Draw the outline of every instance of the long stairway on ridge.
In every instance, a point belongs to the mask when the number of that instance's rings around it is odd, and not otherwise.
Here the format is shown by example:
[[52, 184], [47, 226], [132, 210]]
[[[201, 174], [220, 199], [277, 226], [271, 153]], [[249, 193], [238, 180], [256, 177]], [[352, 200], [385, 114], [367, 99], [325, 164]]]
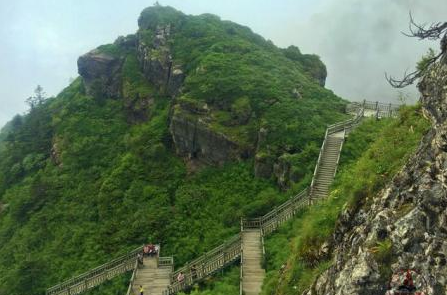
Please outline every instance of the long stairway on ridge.
[[145, 257], [143, 260], [143, 265], [140, 265], [135, 272], [135, 276], [131, 288], [131, 294], [136, 295], [140, 295], [140, 285], [143, 286], [144, 294], [157, 295], [162, 295], [164, 291], [171, 282], [170, 280], [172, 272], [172, 266], [167, 266], [159, 265], [158, 257]]
[[256, 229], [244, 229], [241, 234], [242, 240], [242, 291], [244, 295], [256, 295], [260, 294], [265, 275], [265, 271], [262, 266], [263, 254], [262, 235], [261, 228]]
[[[76, 295], [87, 291], [117, 276], [134, 270], [129, 286], [127, 295], [139, 294], [139, 286], [143, 285], [146, 294], [172, 295], [192, 288], [193, 285], [240, 260], [242, 261], [241, 272], [241, 294], [252, 295], [259, 294], [265, 274], [262, 264], [264, 257], [263, 238], [277, 229], [280, 225], [294, 217], [296, 213], [328, 195], [330, 185], [335, 175], [344, 139], [351, 130], [361, 121], [364, 116], [372, 115], [377, 118], [397, 116], [398, 106], [364, 101], [360, 103], [351, 103], [347, 108], [347, 113], [354, 115], [351, 119], [328, 126], [315, 168], [311, 186], [300, 192], [261, 217], [241, 220], [241, 232], [173, 272], [173, 257], [145, 258], [143, 266], [136, 267], [137, 255], [143, 251], [143, 246], [138, 248], [95, 268], [47, 289], [45, 295]], [[176, 279], [179, 273], [184, 273], [185, 279], [183, 283], [179, 283]], [[197, 270], [192, 271], [191, 265]]]
[[311, 188], [311, 199], [321, 199], [327, 197], [329, 192], [329, 188], [334, 178], [338, 164], [341, 149], [344, 141], [345, 135], [345, 130], [326, 135], [327, 136], [319, 159], [319, 163], [317, 164]]

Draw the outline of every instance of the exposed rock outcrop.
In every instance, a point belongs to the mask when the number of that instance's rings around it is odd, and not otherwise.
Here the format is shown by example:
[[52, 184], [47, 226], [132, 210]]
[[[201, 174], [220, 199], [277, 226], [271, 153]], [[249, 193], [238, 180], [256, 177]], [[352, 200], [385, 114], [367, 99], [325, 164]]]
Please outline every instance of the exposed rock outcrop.
[[139, 33], [138, 47], [137, 48], [138, 56], [144, 75], [148, 80], [159, 88], [159, 90], [171, 96], [175, 96], [179, 93], [184, 80], [185, 76], [180, 66], [175, 64], [171, 55], [170, 49], [167, 42], [172, 30], [169, 24], [165, 26], [157, 26], [155, 36], [150, 40]]
[[[333, 237], [332, 246], [334, 250], [334, 264], [318, 278], [309, 291], [304, 293], [308, 295], [347, 294], [371, 295], [385, 294], [390, 276], [402, 269], [416, 269], [428, 282], [423, 294], [447, 294], [447, 90], [447, 65], [440, 62], [431, 68], [418, 85], [425, 114], [432, 120], [433, 128], [424, 137], [416, 153], [380, 196], [376, 197], [370, 206], [361, 206], [356, 210], [347, 210], [342, 214]], [[385, 239], [391, 245], [392, 263], [386, 266], [374, 257], [374, 246]], [[390, 267], [390, 273], [383, 272], [383, 268]]]
[[223, 134], [217, 132], [212, 130], [206, 121], [206, 118], [185, 110], [181, 108], [181, 105], [176, 105], [170, 124], [170, 130], [177, 152], [180, 156], [187, 157], [191, 159], [195, 159], [201, 162], [214, 165], [221, 165], [229, 161], [248, 157], [252, 152], [239, 146], [240, 145]]
[[276, 178], [278, 186], [283, 190], [287, 190], [289, 188], [290, 184], [290, 177], [292, 165], [288, 158], [289, 154], [284, 154], [278, 158], [276, 163], [274, 164], [273, 168], [273, 172]]
[[102, 52], [97, 49], [95, 49], [78, 58], [78, 73], [82, 76], [86, 93], [95, 97], [99, 96], [109, 98], [120, 98], [122, 89], [120, 72], [124, 59], [120, 56], [116, 56]]
[[255, 157], [254, 172], [256, 177], [264, 178], [268, 179], [272, 176], [274, 163], [274, 158], [270, 155], [266, 153], [257, 153]]

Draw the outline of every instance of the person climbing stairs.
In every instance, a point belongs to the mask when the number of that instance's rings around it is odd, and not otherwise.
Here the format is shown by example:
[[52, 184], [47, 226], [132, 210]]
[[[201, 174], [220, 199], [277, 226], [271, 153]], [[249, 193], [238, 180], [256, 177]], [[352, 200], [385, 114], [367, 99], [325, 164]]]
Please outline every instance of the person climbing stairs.
[[140, 295], [140, 286], [142, 286], [144, 290], [144, 295], [162, 295], [163, 291], [167, 289], [167, 287], [170, 283], [170, 280], [172, 271], [172, 267], [166, 267], [158, 265], [158, 256], [147, 256], [143, 258], [143, 264], [138, 267], [137, 271], [136, 271], [131, 294], [136, 295]]

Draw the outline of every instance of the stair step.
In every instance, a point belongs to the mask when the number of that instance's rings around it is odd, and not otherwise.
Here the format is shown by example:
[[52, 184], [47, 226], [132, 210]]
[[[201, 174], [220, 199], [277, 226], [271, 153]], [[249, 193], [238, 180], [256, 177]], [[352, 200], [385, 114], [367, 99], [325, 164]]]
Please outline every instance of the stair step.
[[254, 230], [250, 232], [242, 231], [242, 250], [243, 252], [242, 269], [243, 276], [241, 284], [242, 284], [242, 289], [245, 295], [258, 295], [260, 294], [264, 278], [265, 278], [265, 271], [262, 267], [262, 261], [263, 257], [262, 250], [261, 234], [260, 230]]

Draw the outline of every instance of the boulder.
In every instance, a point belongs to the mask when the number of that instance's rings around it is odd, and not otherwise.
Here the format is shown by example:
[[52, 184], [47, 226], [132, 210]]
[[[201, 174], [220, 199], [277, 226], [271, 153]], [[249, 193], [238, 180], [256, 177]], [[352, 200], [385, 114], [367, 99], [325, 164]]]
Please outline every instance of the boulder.
[[95, 97], [116, 98], [121, 97], [121, 81], [120, 72], [124, 59], [119, 56], [115, 56], [102, 52], [96, 49], [86, 54], [79, 57], [77, 64], [78, 64], [78, 72], [82, 77], [86, 93]]
[[208, 124], [206, 118], [193, 114], [181, 109], [178, 104], [175, 108], [170, 124], [170, 130], [175, 147], [177, 152], [180, 156], [185, 157], [205, 163], [213, 165], [221, 165], [229, 161], [236, 160], [247, 157], [252, 152], [243, 148], [223, 134], [212, 130]]

